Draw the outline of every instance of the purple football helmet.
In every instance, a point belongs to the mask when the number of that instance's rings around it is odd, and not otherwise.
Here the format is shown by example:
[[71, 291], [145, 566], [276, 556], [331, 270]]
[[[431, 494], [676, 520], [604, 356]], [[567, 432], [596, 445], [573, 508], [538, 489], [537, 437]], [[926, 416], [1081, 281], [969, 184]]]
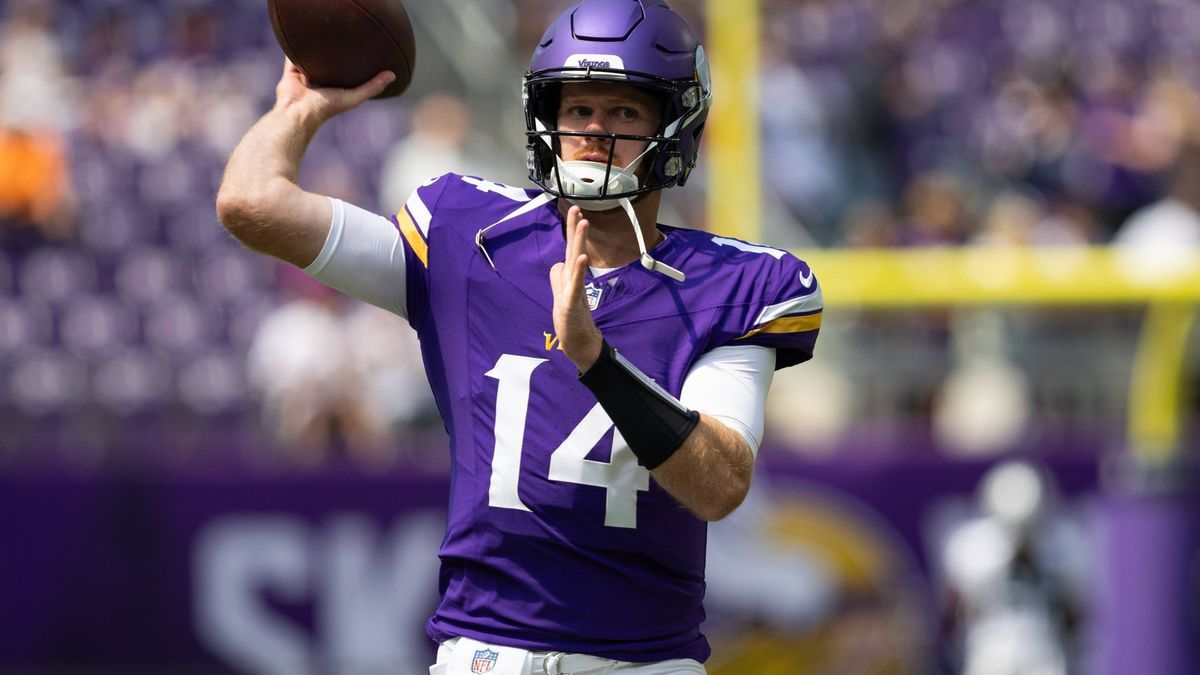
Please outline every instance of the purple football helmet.
[[[563, 12], [549, 27], [534, 52], [524, 83], [524, 105], [527, 128], [527, 161], [530, 179], [550, 195], [593, 202], [603, 209], [622, 197], [627, 199], [654, 190], [684, 184], [697, 159], [700, 140], [711, 103], [711, 81], [705, 52], [687, 23], [661, 0], [584, 0]], [[663, 104], [660, 126], [655, 136], [561, 131], [557, 129], [558, 109], [563, 83], [580, 81], [615, 82], [634, 85], [653, 93]], [[562, 136], [585, 136], [611, 140], [607, 164], [595, 189], [581, 191], [565, 185], [559, 160]], [[613, 150], [617, 139], [645, 141], [649, 145], [640, 163], [649, 165], [642, 179], [629, 182], [613, 164]]]

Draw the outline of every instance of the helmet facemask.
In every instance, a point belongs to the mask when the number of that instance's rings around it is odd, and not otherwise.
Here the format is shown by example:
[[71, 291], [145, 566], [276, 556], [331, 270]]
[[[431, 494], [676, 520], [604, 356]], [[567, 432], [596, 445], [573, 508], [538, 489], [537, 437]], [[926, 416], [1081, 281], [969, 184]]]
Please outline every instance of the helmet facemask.
[[[531, 181], [553, 196], [566, 198], [588, 210], [604, 210], [615, 208], [619, 198], [634, 198], [652, 191], [683, 184], [695, 162], [695, 153], [691, 152], [691, 160], [685, 167], [680, 148], [681, 128], [707, 111], [709, 99], [699, 86], [685, 87], [683, 83], [647, 74], [614, 69], [564, 67], [533, 72], [526, 76], [524, 84], [524, 103], [527, 126], [527, 164]], [[570, 82], [596, 82], [633, 85], [659, 99], [660, 122], [654, 135], [643, 135], [561, 130], [557, 128], [563, 85]], [[594, 138], [608, 143], [608, 158], [603, 162], [562, 159], [562, 141], [564, 137]], [[617, 141], [635, 141], [645, 143], [645, 150], [623, 168], [614, 163]]]

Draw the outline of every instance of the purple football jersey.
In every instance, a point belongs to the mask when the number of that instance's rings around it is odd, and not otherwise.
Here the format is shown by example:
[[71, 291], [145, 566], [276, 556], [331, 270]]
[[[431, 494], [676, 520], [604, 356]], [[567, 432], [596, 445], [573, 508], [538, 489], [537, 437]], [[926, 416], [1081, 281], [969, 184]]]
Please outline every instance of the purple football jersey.
[[[404, 236], [409, 320], [419, 334], [425, 366], [451, 441], [453, 473], [447, 533], [441, 548], [440, 605], [426, 627], [431, 638], [440, 642], [457, 635], [531, 649], [576, 652], [635, 662], [680, 658], [707, 659], [710, 650], [702, 633], [706, 527], [662, 489], [640, 465], [563, 352], [554, 333], [549, 269], [564, 258], [563, 221], [553, 201], [538, 204], [538, 194], [450, 173], [418, 189], [394, 221]], [[616, 349], [671, 394], [678, 396], [687, 372], [701, 354], [724, 345], [765, 345], [777, 349], [777, 368], [810, 359], [822, 312], [820, 289], [807, 265], [783, 251], [660, 224], [664, 237], [651, 254], [688, 275], [684, 284], [644, 269], [637, 261], [589, 280], [588, 294], [597, 326]], [[500, 221], [482, 240], [487, 256], [477, 243], [477, 232]]]

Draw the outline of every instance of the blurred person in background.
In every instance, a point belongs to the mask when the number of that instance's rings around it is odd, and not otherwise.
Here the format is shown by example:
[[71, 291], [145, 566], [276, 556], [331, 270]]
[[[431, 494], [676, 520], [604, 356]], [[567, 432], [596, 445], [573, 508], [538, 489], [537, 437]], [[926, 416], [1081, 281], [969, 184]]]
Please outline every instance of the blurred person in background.
[[974, 509], [947, 510], [934, 536], [942, 572], [949, 628], [954, 640], [956, 671], [968, 675], [1063, 675], [1078, 672], [1084, 598], [1088, 597], [1090, 544], [1079, 518], [1061, 503], [1055, 487], [1043, 469], [1024, 461], [1009, 461], [996, 465], [981, 480]]
[[381, 174], [379, 203], [390, 211], [398, 210], [410, 194], [436, 171], [450, 169], [465, 175], [485, 176], [494, 175], [493, 167], [500, 163], [488, 140], [471, 137], [474, 127], [470, 111], [459, 97], [448, 93], [433, 93], [419, 100], [413, 108], [411, 133], [390, 150]]
[[[426, 368], [451, 438], [454, 469], [448, 531], [442, 547], [442, 600], [426, 631], [440, 646], [433, 673], [478, 673], [478, 661], [515, 663], [514, 673], [618, 669], [634, 674], [702, 673], [711, 648], [700, 631], [706, 523], [729, 515], [746, 496], [761, 435], [764, 401], [773, 371], [811, 359], [824, 304], [811, 268], [785, 251], [657, 224], [662, 189], [685, 183], [695, 161], [712, 94], [706, 55], [688, 25], [662, 1], [585, 0], [561, 14], [538, 43], [525, 82], [529, 176], [539, 189], [526, 190], [450, 173], [421, 184], [390, 221], [345, 202], [305, 191], [294, 183], [305, 148], [324, 122], [380, 93], [395, 76], [385, 72], [353, 90], [308, 89], [297, 67], [287, 62], [277, 88], [277, 104], [246, 135], [230, 158], [217, 202], [220, 219], [246, 245], [294, 264], [323, 282], [407, 318], [419, 334]], [[597, 446], [610, 451], [589, 460]]]
[[832, 216], [841, 205], [846, 187], [845, 175], [840, 166], [843, 156], [835, 146], [836, 135], [831, 118], [840, 111], [827, 109], [839, 103], [834, 92], [821, 91], [811, 77], [786, 58], [787, 46], [777, 34], [789, 28], [788, 24], [769, 24], [766, 28], [762, 54], [760, 121], [762, 136], [768, 140], [771, 150], [762, 154], [763, 172], [768, 187], [790, 212], [790, 218], [783, 218], [785, 227], [768, 233], [772, 241], [785, 245], [800, 243], [787, 231], [796, 229], [793, 219], [818, 242], [827, 243], [834, 237], [829, 227], [835, 222]]
[[306, 277], [280, 268], [286, 301], [262, 319], [248, 353], [247, 366], [249, 381], [262, 395], [264, 426], [292, 458], [306, 464], [317, 463], [332, 447], [341, 446], [348, 438], [362, 436], [363, 422], [358, 406], [354, 405], [355, 385], [338, 321], [339, 295]]
[[1169, 256], [1175, 251], [1200, 247], [1200, 144], [1190, 143], [1182, 149], [1168, 173], [1166, 179], [1166, 193], [1162, 198], [1138, 210], [1123, 223], [1114, 238], [1114, 244], [1148, 253]]
[[[73, 87], [66, 71], [60, 47], [52, 32], [52, 7], [24, 0], [7, 3], [4, 23], [0, 25], [0, 186], [0, 219], [13, 229], [33, 227], [44, 240], [59, 241], [72, 235], [72, 198], [67, 161], [65, 135], [72, 125]], [[19, 233], [10, 233], [3, 237], [7, 248], [24, 248], [35, 242], [16, 243], [15, 238]]]
[[965, 189], [961, 181], [947, 172], [929, 171], [918, 176], [907, 186], [902, 200], [903, 212], [901, 235], [903, 244], [907, 246], [951, 246], [963, 243], [967, 240], [970, 220]]
[[889, 248], [897, 245], [900, 237], [900, 225], [890, 204], [883, 200], [867, 198], [853, 203], [847, 210], [839, 226], [842, 239], [840, 245], [852, 248]]
[[[444, 436], [442, 425], [420, 356], [420, 345], [414, 332], [408, 329], [403, 320], [394, 314], [365, 303], [352, 303], [342, 318], [343, 344], [358, 345], [349, 355], [353, 385], [363, 417], [368, 423], [366, 433], [351, 442], [350, 452], [368, 468], [385, 468], [400, 458], [397, 453], [421, 447], [438, 448], [445, 443], [443, 438], [435, 438], [426, 443], [396, 443], [398, 437], [415, 438], [424, 432]], [[445, 466], [444, 456], [433, 457], [403, 457], [418, 463]]]
[[1032, 390], [1028, 378], [1012, 357], [1011, 330], [1006, 324], [1006, 314], [992, 310], [955, 313], [950, 322], [953, 361], [935, 395], [932, 408], [932, 429], [938, 444], [947, 454], [960, 457], [992, 456], [1012, 450], [1028, 431], [1033, 412]]
[[373, 447], [389, 440], [386, 428], [366, 413], [360, 401], [362, 389], [347, 351], [342, 348], [346, 343], [341, 318], [343, 301], [340, 295], [304, 276], [281, 270], [285, 302], [263, 319], [247, 354], [246, 366], [251, 383], [263, 397], [264, 427], [288, 458], [306, 465], [318, 464], [325, 454], [342, 447]]
[[[1122, 266], [1127, 273], [1138, 278], [1152, 277], [1156, 275], [1177, 273], [1190, 267], [1196, 251], [1200, 249], [1200, 125], [1191, 130], [1191, 140], [1182, 147], [1165, 177], [1166, 193], [1162, 198], [1136, 211], [1122, 225], [1114, 237], [1114, 245], [1119, 247]], [[1200, 407], [1200, 399], [1194, 399], [1193, 409]], [[1189, 381], [1195, 383], [1199, 376], [1193, 375]]]
[[[44, 241], [59, 241], [70, 237], [73, 224], [67, 211], [70, 194], [64, 147], [59, 137], [51, 133], [12, 128], [0, 128], [0, 206], [0, 221], [15, 230], [30, 226], [36, 229]], [[6, 248], [21, 248], [20, 244], [6, 243]], [[9, 242], [11, 237], [5, 236], [4, 241]]]
[[1034, 195], [1026, 194], [1014, 189], [1006, 189], [995, 195], [987, 206], [978, 229], [971, 237], [971, 244], [989, 246], [1022, 246], [1033, 245], [1038, 234], [1037, 230], [1045, 217], [1042, 202]]
[[367, 305], [347, 306], [342, 296], [290, 267], [281, 266], [279, 274], [286, 301], [262, 320], [248, 352], [247, 365], [250, 382], [262, 395], [263, 424], [277, 446], [293, 462], [309, 465], [320, 463], [332, 452], [344, 451], [362, 468], [381, 469], [396, 463], [398, 449], [395, 442], [397, 430], [427, 428], [435, 415], [432, 397], [422, 372], [416, 340], [396, 316]]

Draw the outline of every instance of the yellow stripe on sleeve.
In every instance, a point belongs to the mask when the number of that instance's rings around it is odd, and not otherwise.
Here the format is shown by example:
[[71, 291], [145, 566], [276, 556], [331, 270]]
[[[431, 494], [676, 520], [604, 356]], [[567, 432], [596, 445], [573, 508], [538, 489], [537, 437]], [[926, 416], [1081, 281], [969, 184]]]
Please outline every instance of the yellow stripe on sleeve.
[[395, 215], [402, 234], [407, 241], [410, 247], [417, 256], [423, 265], [428, 269], [428, 251], [427, 244], [421, 235], [412, 219], [409, 215], [406, 209], [402, 209]]
[[822, 312], [817, 312], [809, 315], [793, 317], [785, 317], [773, 320], [745, 334], [737, 339], [744, 339], [760, 333], [775, 334], [806, 332], [819, 329], [822, 321]]

